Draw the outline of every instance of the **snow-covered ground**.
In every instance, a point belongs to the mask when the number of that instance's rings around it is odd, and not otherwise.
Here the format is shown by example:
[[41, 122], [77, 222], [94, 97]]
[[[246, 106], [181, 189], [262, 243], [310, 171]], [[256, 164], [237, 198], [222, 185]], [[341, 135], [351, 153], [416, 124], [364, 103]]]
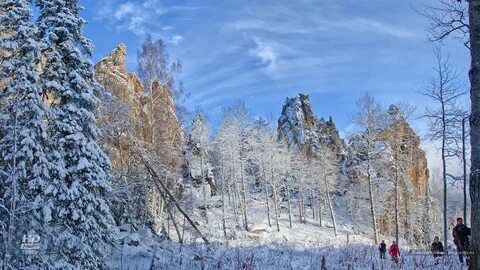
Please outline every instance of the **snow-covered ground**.
[[[212, 206], [209, 210], [209, 221], [207, 225], [202, 211], [196, 210], [190, 213], [202, 231], [212, 243], [207, 246], [187, 225], [184, 245], [175, 242], [176, 236], [173, 226], [170, 226], [172, 240], [160, 240], [149, 231], [144, 229], [131, 233], [119, 232], [118, 239], [125, 239], [125, 242], [138, 241], [139, 246], [119, 245], [112, 252], [111, 263], [112, 269], [186, 269], [190, 270], [197, 269], [322, 269], [322, 259], [327, 269], [463, 269], [454, 253], [436, 263], [428, 251], [414, 251], [402, 245], [402, 256], [398, 265], [390, 260], [380, 260], [377, 246], [373, 244], [368, 230], [349, 221], [343, 213], [338, 216], [338, 236], [335, 236], [327, 212], [323, 217], [323, 227], [319, 227], [319, 222], [313, 219], [311, 211], [307, 211], [307, 224], [301, 224], [296, 213], [297, 209], [293, 204], [293, 227], [289, 227], [287, 209], [283, 207], [280, 220], [280, 233], [277, 230], [272, 210], [272, 227], [268, 225], [265, 203], [261, 196], [252, 196], [249, 200], [248, 214], [250, 231], [246, 232], [235, 221], [232, 211], [227, 209], [228, 239], [224, 239], [221, 218], [220, 196], [216, 196], [210, 202]], [[200, 193], [195, 193], [193, 202], [199, 201]], [[384, 237], [388, 245], [393, 239]]]

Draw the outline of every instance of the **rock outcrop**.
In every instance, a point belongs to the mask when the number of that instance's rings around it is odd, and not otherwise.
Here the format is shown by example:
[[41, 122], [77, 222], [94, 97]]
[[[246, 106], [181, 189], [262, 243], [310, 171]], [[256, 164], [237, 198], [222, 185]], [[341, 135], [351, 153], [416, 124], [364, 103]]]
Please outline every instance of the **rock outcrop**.
[[135, 102], [139, 102], [141, 97], [144, 95], [144, 89], [140, 79], [135, 75], [137, 74], [127, 72], [126, 63], [126, 47], [124, 44], [120, 44], [107, 56], [98, 62], [95, 66], [95, 76], [97, 80], [101, 84], [116, 97], [124, 101]]
[[[101, 105], [101, 109], [97, 118], [103, 134], [103, 145], [113, 165], [113, 185], [129, 186], [128, 194], [112, 207], [116, 217], [122, 217], [117, 222], [126, 223], [140, 220], [152, 228], [155, 232], [160, 232], [165, 203], [155, 186], [146, 175], [143, 162], [138, 156], [140, 152], [148, 158], [154, 167], [171, 172], [180, 174], [182, 159], [181, 154], [183, 138], [182, 129], [176, 115], [176, 107], [171, 91], [159, 82], [153, 82], [150, 89], [145, 89], [137, 75], [127, 71], [126, 62], [126, 46], [121, 44], [95, 66], [95, 74], [97, 81], [112, 95], [106, 95]], [[172, 193], [179, 194], [182, 190], [181, 185], [177, 182], [178, 178], [170, 177], [166, 182]]]
[[[399, 197], [399, 221], [402, 237], [413, 243], [419, 243], [424, 230], [423, 224], [428, 225], [428, 214], [425, 209], [419, 208], [427, 199], [427, 194], [429, 174], [425, 152], [420, 148], [420, 139], [395, 106], [391, 106], [389, 110], [390, 118], [388, 125], [384, 126], [380, 137], [374, 142], [373, 147], [370, 171], [372, 178], [376, 217], [379, 233], [387, 235], [393, 235], [395, 231], [395, 179], [398, 179]], [[339, 134], [332, 119], [326, 120], [316, 118], [312, 111], [310, 101], [307, 95], [300, 94], [296, 97], [286, 99], [281, 115], [278, 121], [278, 135], [280, 140], [285, 140], [289, 146], [295, 146], [314, 157], [322, 147], [328, 147], [339, 156], [341, 177], [344, 181], [340, 181], [336, 195], [339, 205], [342, 201], [353, 217], [366, 223], [370, 222], [370, 209], [368, 189], [366, 182], [366, 151], [364, 134], [360, 132], [350, 138], [347, 146]]]
[[395, 157], [405, 164], [405, 170], [407, 177], [413, 185], [415, 192], [419, 195], [425, 195], [428, 187], [429, 173], [427, 161], [425, 152], [420, 147], [420, 139], [419, 137], [407, 122], [400, 114], [397, 107], [393, 105], [388, 109], [392, 120], [389, 127], [385, 132], [385, 138], [393, 152]]
[[281, 115], [278, 121], [278, 132], [279, 140], [285, 140], [289, 146], [295, 145], [309, 154], [315, 154], [322, 146], [326, 146], [333, 150], [342, 161], [345, 157], [346, 151], [346, 146], [344, 140], [340, 138], [339, 133], [331, 117], [327, 121], [322, 118], [317, 119], [313, 113], [308, 95], [300, 94], [293, 98], [287, 98], [282, 109]]
[[[171, 149], [180, 145], [182, 140], [182, 129], [176, 115], [176, 106], [171, 91], [160, 83], [156, 81], [152, 83], [152, 89], [146, 92], [141, 81], [136, 74], [127, 71], [126, 62], [126, 45], [120, 44], [107, 56], [100, 61], [95, 66], [95, 74], [97, 81], [105, 87], [115, 98], [118, 103], [127, 107], [128, 112], [126, 117], [129, 123], [123, 123], [122, 130], [130, 126], [129, 132], [136, 138], [149, 143], [159, 145], [158, 148], [162, 150], [160, 154], [168, 164], [174, 167], [180, 167], [180, 161], [177, 154], [165, 149]], [[111, 143], [115, 150], [111, 157], [114, 167], [121, 167], [128, 162], [128, 142], [119, 135], [120, 140]]]
[[[402, 237], [413, 243], [423, 241], [421, 237], [424, 224], [428, 225], [428, 214], [424, 206], [427, 194], [429, 174], [425, 152], [420, 147], [420, 139], [396, 107], [392, 105], [389, 110], [390, 118], [389, 122], [373, 146], [371, 168], [373, 185], [373, 191], [375, 198], [377, 219], [380, 233], [392, 236], [395, 232], [395, 181], [398, 183], [398, 196], [399, 225], [402, 232]], [[345, 188], [349, 190], [362, 190], [366, 181], [366, 165], [364, 139], [361, 134], [349, 138], [349, 154], [344, 167], [344, 173], [349, 181]], [[363, 203], [359, 202], [354, 208], [362, 207]], [[361, 196], [368, 198], [368, 195], [364, 192]], [[362, 213], [368, 216], [368, 211]], [[353, 196], [359, 196], [354, 192]]]

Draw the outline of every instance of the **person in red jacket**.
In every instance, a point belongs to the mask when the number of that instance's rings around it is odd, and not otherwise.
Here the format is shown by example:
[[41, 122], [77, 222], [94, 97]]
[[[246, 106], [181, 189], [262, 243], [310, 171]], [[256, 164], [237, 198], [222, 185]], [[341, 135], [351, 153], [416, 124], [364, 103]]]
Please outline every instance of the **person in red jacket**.
[[398, 258], [400, 255], [400, 251], [398, 246], [396, 242], [394, 240], [389, 248], [389, 254], [391, 255], [393, 262], [394, 260], [397, 264], [398, 262]]

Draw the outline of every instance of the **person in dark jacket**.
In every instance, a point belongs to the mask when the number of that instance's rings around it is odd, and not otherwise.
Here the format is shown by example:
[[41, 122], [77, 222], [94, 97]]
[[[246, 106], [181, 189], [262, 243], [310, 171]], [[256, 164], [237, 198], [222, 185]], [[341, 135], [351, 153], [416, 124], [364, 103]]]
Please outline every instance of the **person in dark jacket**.
[[439, 241], [439, 237], [435, 235], [433, 243], [431, 245], [431, 251], [432, 253], [434, 258], [440, 257], [443, 256], [444, 252], [444, 248], [442, 242]]
[[380, 259], [386, 259], [386, 254], [387, 248], [384, 240], [382, 240], [379, 247], [380, 257]]
[[[458, 219], [457, 217], [457, 225], [454, 227], [452, 232], [454, 240], [454, 243], [457, 247], [458, 254], [460, 262], [463, 263], [463, 259], [464, 253], [468, 252], [469, 248], [469, 235], [471, 234], [471, 230], [467, 226], [463, 224], [463, 220], [460, 216]], [[468, 266], [468, 256], [466, 262]]]

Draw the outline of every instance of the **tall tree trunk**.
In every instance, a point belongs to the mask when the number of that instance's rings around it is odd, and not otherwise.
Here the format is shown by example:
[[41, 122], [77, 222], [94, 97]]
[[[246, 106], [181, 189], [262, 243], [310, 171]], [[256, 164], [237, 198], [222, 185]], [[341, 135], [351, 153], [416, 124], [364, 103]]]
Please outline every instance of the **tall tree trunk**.
[[210, 244], [209, 243], [208, 239], [204, 236], [193, 221], [187, 214], [176, 200], [172, 194], [171, 194], [166, 185], [160, 178], [156, 172], [150, 165], [147, 160], [141, 156], [139, 157], [143, 160], [142, 161], [154, 180], [155, 186], [159, 192], [165, 192], [169, 200], [176, 206], [179, 211], [187, 220], [193, 228], [204, 241], [206, 244]]
[[227, 238], [226, 224], [225, 205], [225, 185], [227, 184], [226, 181], [224, 167], [222, 161], [222, 181], [221, 194], [222, 212], [222, 225], [225, 239], [226, 238]]
[[447, 226], [447, 221], [448, 217], [447, 212], [447, 187], [446, 154], [446, 129], [445, 108], [443, 100], [442, 102], [442, 147], [441, 151], [442, 161], [442, 165], [443, 173], [442, 171], [443, 185], [443, 201], [444, 199], [443, 206], [444, 221], [443, 223], [444, 243], [444, 247], [447, 247], [448, 239]]
[[302, 200], [302, 189], [300, 184], [298, 184], [298, 195], [297, 200], [298, 204], [299, 216], [300, 223], [303, 223], [303, 217]]
[[467, 226], [467, 178], [466, 149], [466, 127], [465, 129], [466, 122], [466, 118], [462, 118], [462, 153], [463, 173], [463, 216], [464, 222]]
[[318, 198], [318, 210], [319, 224], [321, 228], [323, 226], [322, 221], [322, 207], [321, 200], [322, 196], [321, 195], [319, 191]]
[[286, 178], [286, 193], [287, 199], [288, 213], [289, 223], [289, 227], [292, 228], [292, 220], [291, 203], [291, 192], [290, 194], [291, 186], [290, 177], [287, 173]]
[[471, 269], [480, 269], [480, 142], [480, 56], [480, 0], [469, 0], [469, 25], [470, 41], [471, 63], [471, 68], [469, 73], [471, 89], [470, 91], [471, 101], [470, 132], [471, 156], [470, 190], [471, 202], [471, 210], [472, 242], [472, 256]]
[[204, 207], [206, 224], [208, 224], [208, 209], [206, 193], [206, 188], [204, 171], [203, 164], [204, 160], [203, 155], [203, 151], [201, 148], [200, 152], [201, 152], [200, 156], [201, 158], [200, 163], [201, 179], [203, 194]]
[[410, 192], [407, 185], [404, 185], [405, 192], [404, 193], [404, 201], [403, 199], [405, 210], [405, 217], [404, 215], [405, 221], [405, 229], [404, 238], [408, 241], [410, 241], [413, 234], [413, 232], [412, 227], [415, 225], [410, 222], [411, 214], [409, 202], [411, 201]]
[[[367, 156], [367, 178], [369, 190], [370, 205], [370, 209], [372, 221], [372, 227], [374, 235], [374, 243], [378, 245], [378, 235], [376, 217], [374, 205], [373, 189], [371, 173], [370, 174], [370, 169], [371, 163], [370, 165], [370, 160]], [[366, 150], [370, 152], [370, 149]]]
[[399, 208], [399, 200], [398, 177], [398, 162], [395, 166], [395, 181], [394, 185], [395, 195], [394, 209], [395, 213], [395, 233], [396, 243], [399, 244], [399, 214], [398, 216]]
[[[333, 209], [330, 195], [329, 186], [327, 182], [326, 183], [326, 192], [328, 204], [332, 220], [333, 228], [334, 228], [334, 232], [335, 236], [337, 236], [337, 232], [336, 223], [335, 217]], [[326, 179], [325, 181], [327, 181]]]
[[312, 213], [312, 217], [314, 221], [316, 218], [316, 213], [315, 204], [314, 193], [313, 189], [311, 190], [310, 199]]
[[234, 215], [235, 221], [238, 225], [239, 222], [238, 221], [237, 204], [237, 199], [236, 201], [238, 191], [237, 190], [235, 181], [234, 179], [233, 184], [232, 199]]
[[171, 219], [174, 226], [175, 231], [176, 231], [179, 242], [179, 243], [183, 244], [183, 238], [179, 228], [175, 219], [175, 217], [170, 208], [170, 205], [166, 205], [168, 206], [166, 207], [169, 218], [169, 220]]
[[246, 183], [244, 175], [244, 164], [242, 159], [241, 162], [241, 172], [242, 190], [242, 195], [243, 207], [244, 223], [244, 227], [247, 232], [249, 230], [248, 226], [248, 222], [247, 215], [248, 217], [247, 208], [248, 208], [247, 205], [246, 195], [247, 191]]
[[426, 219], [424, 223], [425, 243], [429, 243], [431, 236], [430, 238], [431, 219], [431, 205], [430, 200], [429, 187], [426, 188], [425, 199], [426, 211], [425, 217]]
[[265, 169], [263, 166], [263, 172], [265, 187], [264, 185], [265, 192], [265, 196], [267, 212], [267, 216], [269, 227], [271, 227], [270, 207], [269, 205], [268, 188], [268, 179], [266, 175]]
[[[272, 181], [273, 190], [274, 204], [275, 218], [277, 230], [278, 232], [280, 231], [279, 222], [278, 204], [277, 201], [277, 190], [275, 181]], [[272, 170], [272, 180], [273, 178], [273, 168]]]

